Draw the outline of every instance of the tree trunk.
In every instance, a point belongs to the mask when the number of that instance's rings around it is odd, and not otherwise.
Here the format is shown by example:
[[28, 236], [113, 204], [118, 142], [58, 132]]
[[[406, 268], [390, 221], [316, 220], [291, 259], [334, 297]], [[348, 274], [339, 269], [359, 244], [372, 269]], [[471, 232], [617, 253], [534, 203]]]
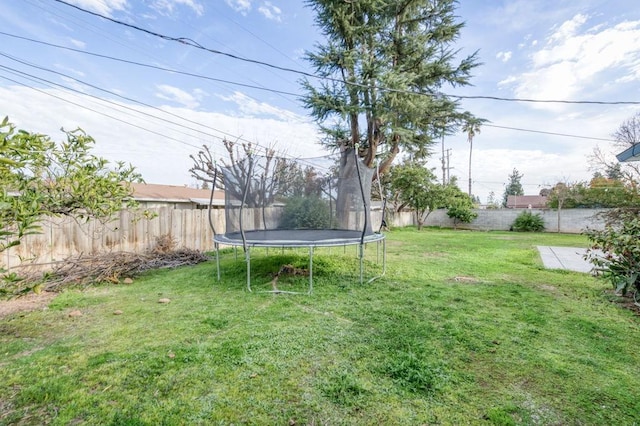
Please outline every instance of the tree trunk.
[[[394, 135], [392, 143], [392, 147], [387, 158], [383, 160], [379, 168], [379, 172], [381, 175], [388, 172], [394, 160], [399, 152], [400, 152], [399, 147], [399, 136]], [[377, 178], [377, 174], [375, 174], [373, 179]]]
[[472, 195], [472, 178], [471, 174], [472, 156], [472, 138], [469, 138], [470, 147], [469, 158], [469, 176], [468, 193], [471, 198]]

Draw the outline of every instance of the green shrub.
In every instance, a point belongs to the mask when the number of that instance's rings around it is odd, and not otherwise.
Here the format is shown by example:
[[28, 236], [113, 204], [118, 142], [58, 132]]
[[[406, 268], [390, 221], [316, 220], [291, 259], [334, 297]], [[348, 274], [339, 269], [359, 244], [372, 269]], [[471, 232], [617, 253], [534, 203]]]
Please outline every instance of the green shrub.
[[447, 210], [447, 214], [450, 218], [454, 219], [454, 227], [459, 223], [469, 223], [473, 221], [479, 215], [473, 211], [471, 207], [463, 205], [456, 205], [451, 207]]
[[513, 231], [522, 232], [539, 232], [545, 230], [544, 222], [543, 218], [538, 214], [534, 214], [530, 212], [526, 211], [518, 215], [511, 227]]
[[308, 197], [295, 197], [288, 200], [283, 212], [280, 222], [279, 228], [288, 229], [325, 229], [330, 227], [330, 212], [328, 203], [318, 197], [310, 196]]
[[592, 229], [587, 230], [586, 234], [591, 242], [591, 246], [586, 257], [605, 278], [610, 280], [617, 292], [625, 296], [628, 291], [635, 291], [640, 295], [640, 209], [614, 209], [605, 214], [606, 221], [604, 229], [600, 230]]

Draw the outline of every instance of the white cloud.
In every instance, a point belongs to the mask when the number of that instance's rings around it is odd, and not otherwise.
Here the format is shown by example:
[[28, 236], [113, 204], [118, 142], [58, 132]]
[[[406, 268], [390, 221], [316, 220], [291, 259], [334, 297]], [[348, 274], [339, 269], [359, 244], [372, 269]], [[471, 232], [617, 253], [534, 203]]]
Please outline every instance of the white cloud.
[[61, 79], [64, 83], [65, 86], [80, 92], [87, 92], [87, 88], [84, 84], [80, 83], [72, 78], [62, 76]]
[[80, 77], [85, 77], [86, 74], [82, 71], [69, 67], [59, 63], [54, 63], [54, 67], [65, 72], [69, 72], [74, 74]]
[[225, 0], [227, 4], [228, 5], [234, 10], [242, 14], [242, 15], [246, 15], [251, 9], [251, 0]]
[[183, 5], [188, 7], [192, 9], [197, 15], [201, 16], [204, 12], [204, 8], [201, 4], [194, 0], [154, 0], [150, 7], [165, 15], [169, 15], [173, 14], [175, 9], [177, 5]]
[[[210, 146], [217, 159], [225, 156], [225, 150], [221, 143], [223, 137], [234, 139], [240, 137], [263, 146], [273, 146], [278, 152], [300, 157], [318, 156], [323, 152], [318, 145], [318, 133], [315, 125], [293, 120], [239, 116], [174, 107], [161, 107], [165, 111], [188, 119], [192, 123], [184, 123], [189, 127], [202, 129], [205, 134], [174, 125], [162, 119], [162, 113], [155, 109], [122, 103], [160, 118], [155, 119], [133, 113], [129, 110], [114, 111], [111, 107], [103, 112], [121, 121], [108, 118], [98, 112], [105, 108], [99, 104], [88, 105], [88, 101], [74, 101], [79, 104], [86, 104], [96, 111], [91, 111], [63, 101], [58, 98], [70, 98], [68, 92], [48, 88], [38, 93], [26, 87], [0, 87], [0, 110], [11, 112], [9, 119], [17, 128], [50, 135], [53, 140], [61, 140], [64, 135], [58, 130], [62, 127], [69, 130], [80, 127], [95, 138], [96, 143], [94, 153], [112, 162], [123, 161], [133, 164], [147, 182], [152, 183], [181, 185], [191, 183], [192, 179], [188, 171], [192, 164], [189, 155], [196, 153], [204, 143]], [[174, 116], [166, 116], [169, 121], [181, 121]], [[194, 122], [204, 124], [200, 128]]]
[[71, 38], [70, 40], [71, 44], [80, 49], [84, 49], [86, 47], [86, 43], [82, 41]]
[[555, 41], [560, 42], [574, 37], [579, 29], [583, 24], [587, 22], [588, 16], [581, 14], [576, 14], [572, 19], [561, 24], [557, 30], [549, 37], [549, 44]]
[[282, 12], [280, 8], [274, 5], [270, 1], [266, 1], [257, 9], [265, 18], [279, 22], [281, 21], [281, 16]]
[[167, 85], [156, 85], [158, 91], [155, 96], [161, 99], [168, 100], [181, 105], [187, 108], [194, 109], [200, 105], [200, 100], [205, 96], [205, 92], [199, 89], [194, 90], [192, 94], [173, 86]]
[[238, 111], [244, 116], [254, 117], [255, 116], [271, 116], [281, 120], [303, 120], [302, 117], [287, 110], [275, 107], [265, 102], [259, 102], [254, 99], [249, 97], [242, 93], [236, 91], [232, 96], [219, 96], [222, 100], [234, 103], [238, 107]]
[[502, 61], [503, 62], [507, 62], [511, 59], [512, 55], [512, 53], [511, 51], [503, 52], [502, 51], [497, 53], [496, 58]]
[[504, 86], [506, 86], [518, 81], [518, 79], [514, 76], [510, 76], [498, 82], [497, 84], [499, 87]]
[[[517, 97], [567, 100], [580, 98], [591, 98], [588, 94], [584, 96], [579, 95], [590, 89], [599, 89], [610, 81], [630, 82], [640, 80], [640, 74], [638, 68], [640, 61], [640, 21], [627, 21], [608, 28], [601, 26], [581, 30], [588, 19], [585, 15], [577, 14], [570, 20], [563, 23], [546, 39], [546, 43], [530, 56], [530, 71], [506, 79], [500, 84], [515, 83], [514, 92]], [[542, 108], [550, 105], [537, 105]]]
[[80, 7], [105, 15], [111, 16], [113, 11], [124, 10], [127, 4], [127, 0], [70, 0], [70, 2]]

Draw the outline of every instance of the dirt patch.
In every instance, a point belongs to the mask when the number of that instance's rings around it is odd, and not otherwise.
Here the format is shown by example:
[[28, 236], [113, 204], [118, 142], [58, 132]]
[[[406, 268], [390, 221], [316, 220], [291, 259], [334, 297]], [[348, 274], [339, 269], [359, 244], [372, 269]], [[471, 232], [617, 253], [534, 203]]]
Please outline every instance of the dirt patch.
[[439, 252], [423, 252], [422, 255], [423, 258], [442, 258], [446, 257], [446, 254]]
[[456, 276], [458, 277], [454, 277], [451, 281], [460, 283], [469, 284], [477, 284], [481, 282], [481, 281], [477, 279], [472, 277], [462, 276]]
[[557, 290], [558, 289], [554, 286], [546, 284], [541, 284], [539, 287], [540, 289], [553, 292]]
[[8, 300], [0, 300], [0, 318], [17, 313], [45, 309], [57, 294], [50, 292], [43, 292], [39, 294], [33, 293], [26, 294], [27, 295]]

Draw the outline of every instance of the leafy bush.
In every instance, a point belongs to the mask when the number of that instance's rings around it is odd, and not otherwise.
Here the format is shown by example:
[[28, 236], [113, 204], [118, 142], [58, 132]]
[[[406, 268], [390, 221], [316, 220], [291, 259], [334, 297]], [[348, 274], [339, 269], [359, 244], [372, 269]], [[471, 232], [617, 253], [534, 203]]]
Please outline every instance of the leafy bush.
[[540, 214], [535, 214], [525, 211], [519, 214], [512, 225], [512, 230], [519, 232], [539, 232], [545, 230], [544, 221]]
[[453, 197], [448, 200], [449, 204], [447, 211], [447, 215], [454, 220], [454, 229], [457, 228], [457, 223], [470, 223], [479, 215], [473, 210], [474, 206], [471, 197], [457, 190], [457, 192]]
[[603, 277], [609, 279], [617, 292], [624, 295], [631, 289], [640, 292], [640, 209], [617, 209], [606, 213], [607, 222], [604, 229], [600, 230], [589, 229], [585, 232], [592, 244], [585, 257], [601, 272]]
[[330, 212], [328, 203], [320, 198], [311, 196], [312, 197], [296, 197], [289, 199], [284, 209], [280, 222], [279, 228], [288, 229], [322, 229], [329, 228], [330, 224]]
[[470, 223], [478, 216], [477, 213], [472, 210], [472, 207], [465, 205], [459, 205], [461, 204], [452, 206], [447, 210], [447, 214], [450, 218], [454, 219], [455, 224], [460, 223]]

